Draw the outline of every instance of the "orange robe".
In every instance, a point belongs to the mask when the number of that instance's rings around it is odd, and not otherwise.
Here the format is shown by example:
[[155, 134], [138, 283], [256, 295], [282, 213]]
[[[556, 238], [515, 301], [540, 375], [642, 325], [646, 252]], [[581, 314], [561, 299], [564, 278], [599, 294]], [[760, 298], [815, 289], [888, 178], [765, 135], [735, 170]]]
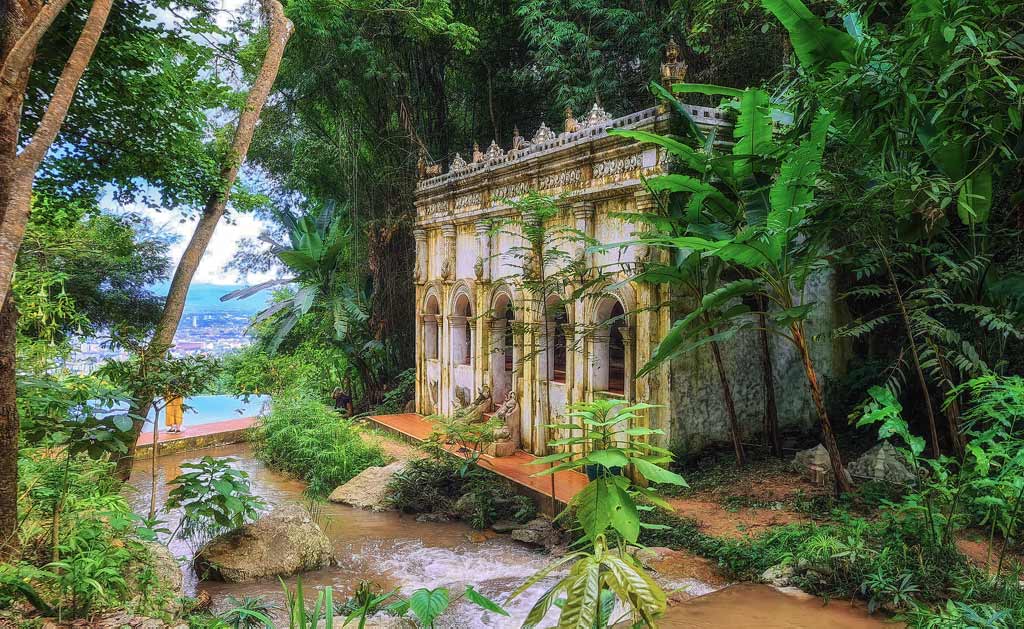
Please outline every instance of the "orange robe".
[[166, 403], [165, 412], [165, 422], [168, 427], [181, 426], [183, 422], [183, 400], [179, 395], [172, 398], [165, 398]]

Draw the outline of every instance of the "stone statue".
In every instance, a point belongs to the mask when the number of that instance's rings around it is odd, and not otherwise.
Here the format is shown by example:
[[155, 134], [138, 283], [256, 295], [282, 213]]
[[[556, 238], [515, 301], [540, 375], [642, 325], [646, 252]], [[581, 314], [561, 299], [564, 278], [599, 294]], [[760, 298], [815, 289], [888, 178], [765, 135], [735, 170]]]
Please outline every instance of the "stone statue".
[[472, 163], [480, 163], [484, 161], [484, 155], [481, 151], [478, 142], [474, 142], [472, 154]]
[[673, 84], [684, 82], [687, 71], [687, 64], [679, 59], [680, 49], [673, 36], [666, 47], [665, 56], [665, 62], [661, 63], [660, 75], [661, 83], [665, 88], [670, 90]]
[[571, 107], [566, 107], [565, 112], [565, 120], [564, 133], [573, 133], [579, 130], [579, 125], [577, 121], [573, 116], [573, 112]]
[[513, 439], [513, 432], [511, 423], [517, 421], [514, 415], [518, 407], [518, 400], [514, 391], [510, 390], [503, 401], [498, 407], [494, 414], [494, 419], [500, 420], [501, 424], [494, 432], [495, 441], [491, 447], [491, 451], [495, 457], [509, 456], [515, 452], [516, 446]]
[[512, 146], [511, 151], [517, 153], [528, 148], [529, 144], [526, 140], [520, 133], [518, 126], [515, 126], [513, 132]]
[[441, 165], [432, 163], [428, 159], [426, 148], [421, 148], [419, 152], [419, 157], [417, 163], [417, 171], [419, 179], [423, 179], [437, 176], [441, 174]]
[[453, 420], [459, 421], [470, 424], [484, 421], [483, 415], [490, 409], [491, 403], [491, 397], [490, 388], [485, 384], [472, 402], [466, 400], [467, 396], [465, 390], [461, 388], [456, 390], [456, 398], [460, 403], [460, 407], [456, 409], [452, 416]]

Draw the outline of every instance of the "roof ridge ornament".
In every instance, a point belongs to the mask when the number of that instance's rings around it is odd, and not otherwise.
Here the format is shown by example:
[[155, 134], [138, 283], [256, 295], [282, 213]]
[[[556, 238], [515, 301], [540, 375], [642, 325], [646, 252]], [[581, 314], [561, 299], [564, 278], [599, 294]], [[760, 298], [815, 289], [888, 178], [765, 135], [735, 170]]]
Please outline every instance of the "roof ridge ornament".
[[461, 157], [460, 153], [457, 152], [449, 168], [449, 172], [455, 173], [466, 169], [468, 166], [467, 162]]
[[595, 102], [587, 116], [581, 125], [581, 128], [593, 128], [603, 126], [612, 120], [612, 116], [596, 102]]
[[543, 144], [552, 141], [557, 137], [554, 131], [552, 130], [542, 121], [540, 126], [535, 133], [530, 144], [534, 145]]
[[493, 140], [484, 156], [485, 161], [490, 162], [500, 160], [505, 154], [504, 152], [496, 142], [496, 140]]

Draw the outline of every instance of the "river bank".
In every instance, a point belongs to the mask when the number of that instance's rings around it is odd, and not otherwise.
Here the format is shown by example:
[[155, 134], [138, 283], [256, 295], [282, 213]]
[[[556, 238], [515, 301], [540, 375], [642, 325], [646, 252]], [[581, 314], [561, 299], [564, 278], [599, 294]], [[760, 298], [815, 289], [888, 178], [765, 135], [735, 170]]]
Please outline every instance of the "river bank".
[[[492, 599], [504, 601], [524, 580], [549, 564], [550, 556], [512, 541], [507, 536], [483, 534], [460, 522], [425, 522], [393, 512], [376, 513], [330, 503], [317, 503], [312, 509], [331, 542], [338, 565], [303, 574], [301, 580], [308, 593], [329, 584], [341, 600], [352, 594], [360, 582], [370, 582], [386, 589], [397, 588], [406, 592], [419, 587], [458, 587], [470, 584]], [[882, 626], [882, 621], [840, 603], [822, 607], [819, 601], [783, 595], [764, 585], [733, 586], [701, 580], [699, 572], [685, 569], [660, 571], [655, 577], [678, 604], [671, 608], [663, 624], [668, 627], [818, 627], [826, 625], [855, 628]], [[158, 459], [158, 504], [166, 498], [167, 482], [181, 473], [180, 464], [206, 456], [237, 458], [236, 466], [250, 474], [254, 492], [270, 505], [307, 504], [304, 483], [274, 471], [255, 459], [247, 445], [235, 444], [188, 454], [172, 454]], [[282, 605], [285, 599], [276, 579], [244, 584], [199, 582], [188, 564], [196, 549], [180, 539], [173, 541], [170, 550], [183, 561], [185, 595], [209, 594], [214, 612], [231, 608], [231, 597], [262, 596], [271, 604]], [[533, 602], [550, 583], [543, 581], [507, 605], [511, 619], [457, 605], [445, 616], [443, 627], [518, 627]], [[138, 511], [144, 511], [149, 503], [150, 474], [147, 466], [141, 463], [133, 475], [129, 500]], [[399, 456], [415, 454], [414, 450], [388, 443], [387, 452]], [[181, 514], [166, 513], [167, 526], [174, 529]], [[756, 620], [762, 616], [783, 624], [766, 625]], [[294, 577], [284, 580], [291, 588], [298, 579]], [[764, 613], [752, 615], [749, 603]], [[744, 600], [742, 607], [735, 604], [736, 596]]]

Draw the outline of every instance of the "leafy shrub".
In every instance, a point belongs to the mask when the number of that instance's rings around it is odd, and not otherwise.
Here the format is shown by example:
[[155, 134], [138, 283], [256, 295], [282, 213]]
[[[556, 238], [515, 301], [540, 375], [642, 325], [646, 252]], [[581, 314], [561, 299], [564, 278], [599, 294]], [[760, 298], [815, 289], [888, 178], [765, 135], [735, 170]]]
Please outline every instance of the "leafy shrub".
[[466, 467], [462, 461], [448, 455], [413, 460], [389, 484], [389, 500], [394, 507], [405, 513], [432, 513], [452, 517], [461, 517], [478, 529], [486, 528], [498, 520], [511, 520], [522, 524], [536, 515], [536, 507], [531, 499], [515, 493], [510, 483], [492, 472], [473, 466]]
[[386, 464], [385, 455], [379, 446], [365, 442], [353, 422], [342, 417], [309, 394], [294, 393], [273, 399], [271, 412], [254, 430], [252, 437], [256, 454], [270, 466], [301, 478], [308, 483], [307, 492], [313, 498], [323, 497], [368, 467]]
[[183, 463], [180, 467], [185, 472], [168, 482], [174, 487], [169, 492], [165, 508], [169, 510], [181, 508], [182, 512], [179, 529], [186, 539], [200, 543], [226, 531], [237, 528], [254, 519], [265, 505], [261, 499], [252, 495], [247, 472], [234, 469], [231, 465], [237, 459], [229, 458], [215, 458], [206, 456], [196, 463]]
[[389, 389], [384, 393], [383, 401], [377, 408], [375, 412], [381, 414], [402, 412], [407, 403], [414, 397], [415, 391], [415, 379], [416, 373], [414, 367], [401, 372], [390, 385]]
[[85, 617], [105, 609], [127, 607], [137, 613], [158, 614], [173, 593], [161, 589], [150, 568], [151, 555], [139, 538], [138, 518], [120, 493], [122, 486], [113, 473], [113, 464], [83, 456], [55, 457], [51, 451], [23, 449], [19, 459], [19, 509], [22, 519], [19, 535], [22, 551], [18, 560], [0, 566], [0, 609], [22, 599], [42, 613], [67, 618]]

